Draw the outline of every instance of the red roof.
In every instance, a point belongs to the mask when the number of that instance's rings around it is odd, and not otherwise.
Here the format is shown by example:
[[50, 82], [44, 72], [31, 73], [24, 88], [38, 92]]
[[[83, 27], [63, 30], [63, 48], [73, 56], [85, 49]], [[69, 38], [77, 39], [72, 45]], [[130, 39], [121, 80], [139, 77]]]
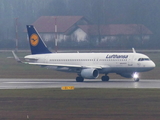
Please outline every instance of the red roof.
[[55, 32], [55, 22], [57, 25], [57, 32], [61, 32], [61, 33], [65, 32], [77, 22], [83, 18], [85, 17], [82, 16], [42, 16], [34, 22], [33, 25], [36, 27], [37, 31], [42, 32]]
[[[148, 28], [143, 25], [139, 24], [112, 24], [108, 25], [98, 25], [100, 26], [96, 25], [79, 25], [79, 29], [80, 28], [85, 32], [90, 35], [98, 35], [98, 33], [100, 33], [100, 34], [105, 36], [106, 35], [132, 35], [147, 34], [152, 34], [152, 33]], [[99, 29], [99, 32], [98, 31]]]

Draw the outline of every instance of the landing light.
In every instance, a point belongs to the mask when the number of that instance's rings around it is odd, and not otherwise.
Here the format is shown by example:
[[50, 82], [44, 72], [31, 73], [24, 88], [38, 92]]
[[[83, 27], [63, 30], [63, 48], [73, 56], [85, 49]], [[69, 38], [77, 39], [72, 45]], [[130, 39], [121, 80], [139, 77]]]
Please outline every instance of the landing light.
[[139, 77], [138, 73], [134, 73], [133, 76], [133, 78], [136, 78], [134, 79], [138, 78], [139, 78]]

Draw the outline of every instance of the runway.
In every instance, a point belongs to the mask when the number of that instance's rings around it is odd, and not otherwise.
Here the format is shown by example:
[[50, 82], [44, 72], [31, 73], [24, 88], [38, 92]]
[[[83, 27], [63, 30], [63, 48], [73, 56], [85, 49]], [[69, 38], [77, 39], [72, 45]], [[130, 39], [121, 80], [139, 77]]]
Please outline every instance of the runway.
[[77, 82], [73, 79], [0, 79], [0, 89], [27, 89], [44, 88], [60, 88], [63, 86], [74, 86], [76, 90], [76, 88], [160, 88], [160, 80], [147, 80], [143, 79], [138, 82], [134, 82], [133, 80], [123, 79], [111, 79], [111, 80], [107, 82], [103, 82], [99, 79], [93, 80], [88, 80], [88, 79], [81, 83]]

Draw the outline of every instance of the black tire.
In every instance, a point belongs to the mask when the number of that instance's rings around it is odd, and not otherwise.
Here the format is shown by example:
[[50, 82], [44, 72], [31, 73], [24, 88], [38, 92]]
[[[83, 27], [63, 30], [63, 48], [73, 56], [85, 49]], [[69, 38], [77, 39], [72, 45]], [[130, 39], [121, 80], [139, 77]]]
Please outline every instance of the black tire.
[[139, 78], [137, 78], [133, 80], [136, 82], [139, 82]]
[[84, 78], [82, 77], [77, 77], [76, 80], [76, 82], [83, 82], [84, 80]]
[[109, 81], [109, 76], [103, 76], [102, 75], [101, 80], [105, 82], [108, 81]]

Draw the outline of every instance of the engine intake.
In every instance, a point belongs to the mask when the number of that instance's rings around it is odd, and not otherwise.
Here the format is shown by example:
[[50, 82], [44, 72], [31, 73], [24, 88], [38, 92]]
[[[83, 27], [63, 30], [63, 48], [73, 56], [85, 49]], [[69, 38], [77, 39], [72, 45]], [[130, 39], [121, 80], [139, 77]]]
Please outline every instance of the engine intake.
[[81, 77], [89, 79], [94, 79], [98, 77], [99, 75], [99, 74], [98, 70], [94, 69], [82, 69], [81, 74], [80, 73]]

